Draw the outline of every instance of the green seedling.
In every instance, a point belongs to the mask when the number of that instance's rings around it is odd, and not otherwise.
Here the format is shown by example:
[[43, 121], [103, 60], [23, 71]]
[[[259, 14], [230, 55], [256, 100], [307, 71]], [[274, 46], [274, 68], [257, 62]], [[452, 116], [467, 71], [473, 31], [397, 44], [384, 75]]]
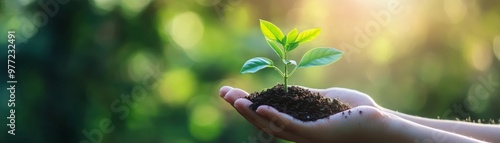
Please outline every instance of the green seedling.
[[[284, 69], [283, 71], [274, 65], [274, 62], [268, 58], [262, 57], [257, 57], [250, 59], [244, 63], [242, 67], [240, 72], [243, 74], [250, 73], [254, 73], [265, 68], [272, 68], [276, 70], [284, 79], [285, 90], [287, 93], [288, 82], [288, 78], [299, 68], [303, 68], [315, 66], [321, 66], [330, 64], [335, 62], [339, 60], [342, 56], [343, 52], [334, 48], [320, 47], [312, 49], [305, 53], [299, 63], [293, 60], [288, 59], [289, 52], [297, 48], [301, 44], [312, 40], [316, 38], [320, 33], [320, 29], [311, 29], [303, 31], [299, 34], [297, 28], [293, 29], [286, 35], [275, 25], [270, 22], [264, 20], [260, 20], [260, 28], [268, 44], [276, 53], [281, 59], [284, 65]], [[288, 66], [293, 66], [293, 69], [290, 71]], [[275, 43], [278, 43], [282, 46], [279, 46]]]

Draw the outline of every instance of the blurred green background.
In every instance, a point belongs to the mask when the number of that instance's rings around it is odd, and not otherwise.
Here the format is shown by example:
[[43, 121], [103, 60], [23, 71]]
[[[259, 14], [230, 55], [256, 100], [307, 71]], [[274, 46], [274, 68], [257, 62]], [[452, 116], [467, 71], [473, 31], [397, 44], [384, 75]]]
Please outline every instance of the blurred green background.
[[[16, 90], [16, 136], [7, 135], [8, 98], [6, 89], [0, 99], [1, 130], [0, 142], [36, 142], [40, 143], [100, 141], [105, 142], [148, 142], [179, 143], [214, 142], [248, 142], [262, 134], [247, 122], [217, 95], [219, 88], [225, 84], [253, 92], [268, 88], [282, 81], [281, 77], [272, 70], [243, 75], [239, 74], [240, 67], [247, 59], [257, 56], [263, 56], [278, 59], [274, 52], [267, 46], [258, 26], [260, 19], [270, 20], [286, 32], [298, 26], [299, 31], [311, 28], [321, 28], [322, 32], [317, 40], [302, 45], [291, 53], [291, 58], [297, 60], [306, 51], [314, 47], [322, 46], [338, 48], [346, 53], [338, 63], [327, 66], [298, 70], [290, 80], [291, 84], [317, 88], [340, 87], [352, 88], [370, 94], [381, 106], [407, 113], [430, 118], [462, 119], [469, 116], [473, 119], [500, 119], [500, 1], [490, 0], [399, 1], [395, 0], [366, 1], [358, 0], [347, 1], [333, 0], [306, 1], [266, 0], [59, 0], [1, 0], [0, 6], [1, 35], [7, 35], [7, 30], [15, 30], [17, 43], [16, 72], [18, 82]], [[0, 45], [7, 47], [7, 36], [1, 36]], [[0, 51], [6, 59], [7, 49]], [[1, 76], [2, 81], [6, 81], [8, 76]], [[3, 83], [2, 88], [7, 88], [9, 84]], [[1, 66], [7, 67], [5, 59]], [[285, 142], [280, 139], [272, 142]], [[1, 71], [6, 75], [6, 69]]]

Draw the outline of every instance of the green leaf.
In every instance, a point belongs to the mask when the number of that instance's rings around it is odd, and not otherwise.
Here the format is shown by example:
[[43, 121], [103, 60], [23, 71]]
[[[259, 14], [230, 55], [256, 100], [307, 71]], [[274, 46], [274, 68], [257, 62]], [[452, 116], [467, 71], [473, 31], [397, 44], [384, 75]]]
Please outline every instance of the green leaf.
[[284, 36], [282, 32], [277, 26], [270, 22], [264, 20], [260, 20], [260, 26], [261, 30], [265, 37], [271, 40], [273, 40], [279, 42], [283, 39]]
[[278, 42], [284, 46], [286, 46], [287, 37], [286, 35], [282, 38], [284, 39], [280, 39], [282, 40]]
[[337, 61], [342, 57], [343, 53], [342, 51], [332, 48], [316, 48], [307, 52], [302, 58], [298, 66], [299, 67], [303, 68], [304, 67], [319, 66], [323, 65], [327, 65]]
[[297, 46], [298, 48], [299, 42], [293, 42], [295, 43], [291, 43], [287, 46], [286, 47], [286, 51], [289, 52], [296, 48]]
[[310, 41], [314, 39], [319, 35], [320, 31], [320, 29], [316, 28], [314, 29], [312, 29], [306, 30], [300, 33], [295, 41], [300, 42], [298, 43], [302, 43]]
[[284, 59], [284, 55], [283, 51], [272, 41], [267, 39], [266, 40], [269, 45], [276, 53], [281, 59]]
[[269, 67], [273, 67], [273, 61], [267, 58], [263, 57], [256, 57], [251, 59], [250, 59], [244, 63], [244, 64], [241, 69], [240, 73], [242, 74], [249, 73], [254, 73], [262, 69]]
[[298, 35], [298, 31], [296, 27], [295, 29], [294, 29], [287, 34], [286, 39], [286, 44], [289, 44], [294, 43]]

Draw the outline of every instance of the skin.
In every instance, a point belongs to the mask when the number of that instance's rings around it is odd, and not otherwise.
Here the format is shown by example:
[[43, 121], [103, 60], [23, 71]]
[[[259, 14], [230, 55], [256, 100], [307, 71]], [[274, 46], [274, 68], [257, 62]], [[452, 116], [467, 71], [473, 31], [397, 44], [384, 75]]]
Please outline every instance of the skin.
[[485, 142], [500, 142], [500, 126], [496, 125], [486, 125], [444, 120], [437, 120], [422, 118], [401, 113], [390, 110], [377, 105], [371, 97], [365, 94], [355, 90], [340, 88], [318, 89], [306, 88], [311, 91], [330, 98], [336, 98], [347, 103], [352, 107], [349, 115], [349, 110], [332, 115], [327, 118], [311, 122], [303, 122], [278, 111], [272, 107], [264, 105], [258, 107], [255, 112], [249, 109], [248, 106], [253, 103], [245, 98], [249, 94], [243, 90], [229, 86], [225, 86], [220, 89], [220, 96], [231, 105], [248, 121], [260, 130], [279, 138], [300, 143], [317, 143], [348, 142]]

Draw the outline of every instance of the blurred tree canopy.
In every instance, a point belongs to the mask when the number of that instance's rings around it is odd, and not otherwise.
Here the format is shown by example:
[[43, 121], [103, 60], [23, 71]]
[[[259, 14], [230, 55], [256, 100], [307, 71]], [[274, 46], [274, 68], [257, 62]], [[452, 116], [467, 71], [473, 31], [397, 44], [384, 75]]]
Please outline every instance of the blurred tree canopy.
[[[316, 88], [343, 87], [355, 89], [371, 95], [379, 105], [404, 112], [430, 118], [461, 119], [468, 117], [479, 119], [499, 119], [500, 97], [500, 1], [493, 0], [474, 1], [408, 1], [394, 0], [372, 1], [342, 1], [338, 0], [302, 1], [194, 0], [21, 0], [17, 1], [1, 0], [0, 5], [0, 30], [5, 36], [8, 30], [16, 30], [16, 73], [18, 82], [16, 92], [16, 136], [0, 133], [0, 142], [159, 142], [172, 143], [217, 142], [245, 142], [262, 134], [248, 123], [218, 96], [218, 89], [225, 84], [252, 92], [261, 90], [281, 82], [280, 76], [270, 70], [255, 74], [239, 75], [240, 66], [250, 57], [261, 56], [278, 58], [266, 44], [258, 26], [258, 19], [270, 20], [287, 31], [296, 26], [301, 30], [315, 27], [323, 29], [318, 40], [302, 45], [291, 54], [291, 59], [296, 59], [307, 50], [320, 45], [334, 47], [345, 52], [344, 58], [332, 66], [313, 68], [296, 72], [290, 83]], [[9, 116], [8, 96], [3, 96], [0, 100], [2, 131], [9, 130], [5, 117]], [[7, 47], [7, 37], [3, 36], [0, 45]], [[7, 76], [1, 76], [2, 81], [8, 81]], [[7, 49], [0, 51], [6, 57]], [[272, 142], [285, 142], [280, 139]]]

